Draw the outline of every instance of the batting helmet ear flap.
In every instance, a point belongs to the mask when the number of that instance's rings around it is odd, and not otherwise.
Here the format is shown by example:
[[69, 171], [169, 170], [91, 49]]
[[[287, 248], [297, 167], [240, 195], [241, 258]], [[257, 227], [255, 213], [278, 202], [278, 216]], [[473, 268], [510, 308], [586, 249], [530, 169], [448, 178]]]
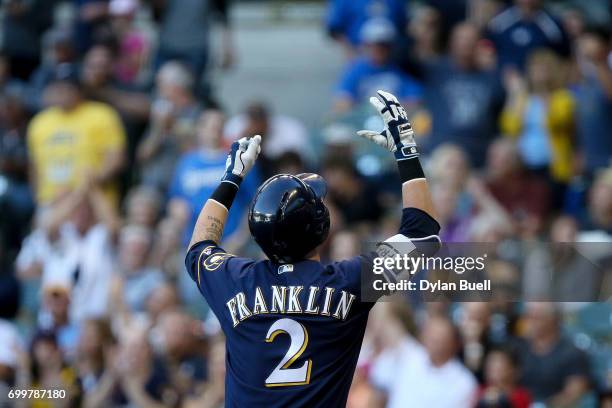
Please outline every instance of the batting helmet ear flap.
[[301, 180], [314, 191], [315, 195], [320, 199], [324, 199], [326, 195], [328, 190], [326, 181], [323, 177], [315, 173], [302, 173], [295, 176]]

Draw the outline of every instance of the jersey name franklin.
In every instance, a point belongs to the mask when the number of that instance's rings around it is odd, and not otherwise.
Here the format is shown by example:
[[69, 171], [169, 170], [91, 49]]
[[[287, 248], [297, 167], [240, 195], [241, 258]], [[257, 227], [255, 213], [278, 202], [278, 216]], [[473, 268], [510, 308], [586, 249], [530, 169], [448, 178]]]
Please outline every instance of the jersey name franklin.
[[318, 286], [311, 286], [307, 289], [302, 286], [283, 286], [271, 285], [271, 297], [266, 299], [259, 285], [248, 300], [242, 291], [226, 302], [234, 327], [246, 319], [253, 316], [263, 314], [308, 314], [326, 316], [330, 316], [344, 321], [348, 315], [356, 297], [355, 295], [344, 290], [337, 292], [335, 288], [329, 287], [322, 289]]

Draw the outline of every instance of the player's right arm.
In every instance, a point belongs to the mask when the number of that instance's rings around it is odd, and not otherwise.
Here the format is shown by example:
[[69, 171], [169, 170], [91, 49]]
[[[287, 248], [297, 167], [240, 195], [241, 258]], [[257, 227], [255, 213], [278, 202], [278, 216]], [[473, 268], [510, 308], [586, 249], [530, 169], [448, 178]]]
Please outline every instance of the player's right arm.
[[186, 267], [188, 272], [202, 290], [201, 269], [211, 271], [218, 271], [223, 263], [231, 256], [218, 246], [221, 241], [228, 213], [244, 177], [253, 166], [260, 151], [261, 136], [257, 135], [251, 138], [243, 138], [233, 143], [226, 162], [226, 171], [219, 184], [205, 204], [197, 219], [185, 261]]

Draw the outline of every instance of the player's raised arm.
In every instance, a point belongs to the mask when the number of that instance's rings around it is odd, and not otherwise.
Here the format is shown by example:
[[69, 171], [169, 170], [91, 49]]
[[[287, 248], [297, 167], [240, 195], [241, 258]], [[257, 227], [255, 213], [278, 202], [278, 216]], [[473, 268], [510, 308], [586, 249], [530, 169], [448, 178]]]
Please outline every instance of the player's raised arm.
[[226, 162], [226, 171], [219, 185], [207, 201], [199, 215], [194, 229], [189, 247], [201, 241], [211, 241], [219, 245], [221, 240], [229, 209], [231, 206], [243, 179], [254, 164], [261, 150], [261, 136], [257, 135], [251, 138], [243, 138], [233, 143]]
[[387, 149], [395, 155], [402, 183], [402, 198], [403, 204], [402, 225], [400, 229], [400, 233], [412, 239], [427, 238], [431, 237], [436, 239], [439, 231], [439, 226], [435, 219], [435, 215], [431, 195], [419, 159], [419, 153], [414, 138], [414, 134], [406, 113], [394, 95], [383, 91], [378, 91], [377, 96], [370, 98], [370, 103], [380, 112], [386, 127], [380, 132], [365, 130], [358, 131], [359, 135], [366, 138]]

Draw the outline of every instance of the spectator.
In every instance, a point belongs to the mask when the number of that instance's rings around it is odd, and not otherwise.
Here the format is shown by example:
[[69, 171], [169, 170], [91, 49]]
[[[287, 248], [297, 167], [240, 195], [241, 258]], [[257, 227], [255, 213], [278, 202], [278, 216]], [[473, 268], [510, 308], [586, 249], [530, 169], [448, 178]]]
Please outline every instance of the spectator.
[[80, 189], [65, 196], [40, 216], [39, 226], [44, 232], [48, 240], [57, 242], [52, 244], [53, 248], [43, 267], [43, 280], [47, 277], [53, 279], [57, 278], [71, 282], [71, 319], [76, 322], [86, 318], [104, 316], [108, 311], [109, 281], [112, 273], [113, 255], [112, 246], [119, 227], [119, 221], [114, 208], [104, 197], [100, 190]]
[[44, 108], [43, 97], [44, 91], [49, 83], [53, 81], [59, 66], [65, 64], [76, 64], [76, 52], [71, 33], [66, 30], [58, 29], [50, 32], [45, 39], [45, 49], [49, 50], [47, 57], [37, 68], [32, 74], [29, 80], [29, 91], [28, 106], [32, 109], [37, 111]]
[[564, 86], [563, 79], [564, 72], [562, 63], [554, 53], [548, 50], [537, 50], [528, 57], [527, 64], [527, 80], [525, 84], [519, 76], [514, 77], [508, 85], [508, 97], [506, 107], [501, 119], [502, 133], [516, 138], [520, 156], [527, 169], [535, 173], [546, 177], [560, 187], [555, 202], [560, 203], [563, 197], [563, 186], [569, 181], [572, 174], [572, 161], [575, 119], [574, 115], [575, 103], [573, 96]]
[[27, 188], [28, 174], [28, 163], [26, 137], [26, 133], [28, 117], [24, 104], [23, 95], [19, 90], [15, 89], [10, 92], [3, 93], [0, 97], [0, 173], [11, 182], [22, 188]]
[[369, 372], [369, 381], [375, 389], [375, 402], [381, 405], [393, 390], [398, 376], [413, 359], [424, 358], [425, 351], [423, 347], [412, 335], [416, 330], [412, 311], [403, 298], [395, 297], [389, 303], [385, 302], [378, 305], [372, 311], [375, 317], [370, 325], [374, 337], [372, 341], [376, 347], [381, 347], [382, 351], [373, 359]]
[[[78, 407], [81, 396], [81, 390], [75, 370], [65, 362], [58, 344], [56, 337], [52, 333], [41, 331], [36, 334], [31, 342], [30, 353], [30, 357], [26, 354], [22, 355], [18, 376], [17, 388], [22, 389], [36, 389], [41, 390], [58, 389], [65, 390], [66, 394], [64, 400]], [[44, 406], [53, 406], [49, 398], [41, 399], [40, 403]]]
[[430, 317], [425, 323], [422, 332], [422, 341], [425, 352], [421, 355], [415, 354], [398, 368], [388, 392], [387, 408], [411, 406], [416, 407], [466, 407], [472, 405], [476, 397], [477, 385], [471, 373], [454, 357], [457, 351], [459, 338], [455, 328], [450, 321], [442, 317]]
[[535, 301], [540, 300], [551, 300], [563, 302], [586, 302], [598, 300], [601, 296], [605, 297], [602, 291], [602, 277], [601, 264], [597, 256], [597, 247], [585, 250], [575, 244], [578, 240], [578, 226], [576, 220], [568, 216], [559, 216], [552, 223], [550, 229], [550, 241], [542, 245], [535, 245], [525, 252], [525, 260], [523, 274], [523, 290], [525, 298]]
[[6, 89], [18, 89], [24, 86], [24, 82], [12, 76], [9, 57], [4, 54], [0, 53], [0, 89], [4, 91]]
[[231, 67], [234, 61], [234, 49], [229, 14], [229, 0], [216, 0], [208, 2], [203, 2], [199, 0], [171, 0], [165, 1], [153, 0], [152, 3], [160, 20], [160, 28], [159, 37], [160, 41], [156, 65], [159, 67], [171, 60], [181, 61], [191, 69], [194, 75], [194, 89], [199, 89], [206, 67], [212, 59], [210, 34], [213, 17], [217, 18], [222, 27], [220, 42], [221, 48], [221, 58], [220, 65], [225, 68]]
[[203, 351], [204, 345], [201, 340], [203, 336], [202, 325], [184, 313], [176, 310], [171, 310], [163, 313], [159, 318], [157, 327], [160, 333], [163, 346], [163, 354], [166, 365], [170, 371], [174, 387], [182, 395], [190, 395], [202, 387], [207, 376], [206, 367], [206, 362]]
[[90, 319], [84, 321], [80, 329], [75, 362], [80, 382], [83, 387], [85, 406], [90, 406], [95, 405], [92, 400], [96, 398], [93, 392], [103, 379], [104, 374], [108, 360], [108, 355], [112, 352], [111, 348], [115, 346], [115, 339], [112, 333], [110, 325], [108, 321], [101, 319]]
[[328, 184], [328, 193], [327, 198], [340, 212], [341, 219], [349, 225], [353, 225], [353, 223], [378, 220], [382, 214], [382, 206], [378, 199], [378, 191], [376, 186], [360, 176], [357, 171], [352, 162], [345, 158], [340, 157], [328, 159], [323, 165], [322, 170], [322, 174]]
[[581, 232], [578, 239], [583, 242], [612, 242], [612, 167], [611, 167], [600, 172], [596, 178], [589, 192], [587, 210], [587, 214], [581, 225]]
[[71, 304], [70, 317], [75, 323], [83, 318], [100, 316], [107, 313], [109, 281], [112, 264], [111, 242], [118, 224], [112, 208], [103, 197], [101, 192], [88, 192], [84, 190], [74, 192], [64, 197], [45, 211], [38, 218], [37, 227], [26, 240], [17, 260], [17, 272], [23, 281], [34, 281], [42, 277], [43, 284], [47, 281], [60, 281], [71, 293]]
[[169, 373], [163, 362], [155, 357], [145, 331], [132, 328], [120, 340], [118, 352], [111, 358], [111, 362], [107, 368], [107, 373], [106, 381], [100, 385], [100, 391], [98, 395], [99, 407], [105, 407], [104, 402], [109, 398], [111, 402], [109, 406], [120, 407], [128, 407], [133, 406], [154, 408], [171, 407], [179, 406], [179, 395], [172, 387], [170, 382]]
[[461, 23], [453, 29], [450, 41], [450, 57], [434, 65], [423, 67], [425, 82], [425, 104], [432, 117], [432, 133], [426, 147], [432, 149], [445, 142], [451, 142], [466, 148], [471, 164], [478, 168], [483, 165], [487, 147], [497, 132], [497, 117], [503, 105], [504, 95], [499, 79], [494, 72], [484, 71], [478, 67], [476, 57], [476, 46], [480, 38], [476, 27], [468, 23]]
[[433, 7], [424, 6], [417, 9], [409, 24], [409, 33], [413, 42], [410, 54], [414, 54], [413, 57], [422, 62], [432, 62], [441, 57], [443, 43], [442, 32], [442, 18], [439, 10]]
[[4, 193], [0, 193], [0, 206], [5, 217], [5, 222], [0, 230], [3, 237], [3, 243], [9, 251], [16, 253], [27, 233], [28, 225], [34, 210], [34, 203], [29, 184], [28, 154], [26, 140], [26, 133], [28, 118], [24, 105], [23, 92], [7, 89], [0, 97], [0, 177], [6, 185]]
[[180, 63], [173, 60], [163, 65], [158, 72], [156, 82], [158, 95], [151, 108], [150, 126], [144, 139], [138, 147], [137, 154], [138, 161], [142, 168], [141, 176], [143, 183], [157, 188], [163, 191], [167, 189], [173, 170], [180, 155], [194, 147], [196, 123], [201, 111], [201, 107], [194, 95], [194, 78], [190, 71]]
[[118, 268], [120, 272], [119, 281], [115, 283], [122, 287], [123, 298], [129, 311], [134, 312], [142, 312], [145, 308], [146, 300], [155, 289], [163, 284], [164, 279], [161, 271], [149, 265], [149, 262], [153, 241], [152, 231], [145, 227], [134, 225], [127, 225], [121, 230], [119, 238], [118, 251]]
[[[169, 193], [171, 214], [176, 220], [186, 220], [182, 241], [183, 245], [187, 245], [201, 209], [218, 184], [218, 181], [225, 171], [227, 152], [222, 143], [224, 119], [223, 113], [217, 110], [207, 110], [201, 114], [198, 122], [197, 135], [198, 149], [183, 155], [176, 167]], [[260, 181], [256, 170], [247, 176], [241, 186], [234, 204], [231, 209], [224, 233], [224, 240], [232, 239], [233, 235], [240, 232], [240, 227], [249, 204]]]
[[436, 10], [440, 15], [440, 20], [445, 31], [443, 34], [445, 38], [448, 36], [448, 29], [450, 29], [456, 25], [466, 20], [468, 12], [479, 3], [479, 0], [474, 1], [466, 0], [456, 0], [451, 3], [449, 3], [443, 0], [425, 0], [424, 3], [428, 6]]
[[494, 198], [502, 205], [512, 218], [518, 230], [518, 234], [523, 237], [534, 237], [541, 232], [550, 208], [550, 195], [548, 187], [543, 180], [526, 173], [519, 156], [516, 146], [513, 141], [506, 139], [498, 139], [490, 146], [487, 160], [486, 175], [487, 187]]
[[[15, 386], [16, 374], [20, 357], [24, 354], [22, 339], [14, 323], [4, 319], [0, 319], [0, 389], [8, 391], [8, 389]], [[8, 401], [0, 398], [0, 403], [9, 405]]]
[[42, 306], [38, 318], [38, 323], [39, 329], [52, 333], [56, 338], [60, 350], [67, 355], [74, 353], [78, 339], [79, 326], [70, 318], [71, 296], [71, 286], [69, 280], [53, 277], [47, 277], [43, 280], [42, 287]]
[[461, 305], [462, 316], [458, 326], [462, 341], [462, 347], [460, 351], [460, 356], [463, 363], [473, 373], [481, 384], [484, 377], [485, 358], [492, 346], [490, 335], [491, 316], [492, 312], [491, 307], [489, 303], [481, 302], [466, 302]]
[[81, 74], [81, 81], [84, 91], [89, 98], [107, 103], [117, 109], [126, 123], [132, 127], [139, 124], [134, 122], [145, 122], [148, 117], [150, 105], [149, 97], [135, 87], [120, 83], [115, 77], [114, 66], [117, 56], [112, 48], [106, 45], [100, 44], [90, 48], [84, 56]]
[[185, 408], [216, 408], [223, 405], [225, 394], [225, 376], [226, 372], [225, 357], [225, 339], [221, 338], [215, 338], [210, 350], [210, 358], [208, 366], [208, 380], [202, 392], [197, 398], [191, 399], [186, 399]]
[[401, 71], [391, 58], [393, 42], [396, 36], [395, 29], [390, 21], [380, 18], [375, 18], [367, 21], [362, 27], [361, 36], [364, 52], [363, 56], [349, 62], [337, 85], [334, 110], [341, 112], [347, 111], [352, 107], [363, 103], [379, 89], [383, 89], [396, 95], [405, 107], [409, 110], [421, 99], [421, 86], [412, 78]]
[[525, 340], [518, 342], [518, 355], [521, 368], [520, 379], [519, 383], [529, 390], [535, 402], [541, 402], [555, 406], [571, 405], [576, 404], [589, 388], [588, 371], [588, 362], [584, 354], [573, 345], [570, 340], [564, 337], [561, 332], [561, 314], [554, 304], [539, 302], [527, 304], [524, 313], [526, 327]]
[[486, 356], [485, 379], [485, 383], [480, 392], [480, 398], [477, 404], [478, 408], [498, 407], [525, 408], [529, 408], [531, 403], [531, 397], [528, 391], [524, 388], [517, 385], [517, 379], [519, 371], [515, 354], [508, 349], [501, 348], [490, 351]]
[[97, 42], [108, 40], [112, 38], [109, 22], [109, 0], [71, 0], [75, 7], [76, 15], [73, 32], [78, 51], [80, 55], [84, 54], [91, 46]]
[[2, 24], [2, 51], [9, 57], [11, 69], [11, 75], [20, 79], [26, 81], [39, 64], [41, 59], [42, 39], [43, 34], [52, 24], [53, 9], [58, 2], [57, 0], [37, 0], [29, 1], [17, 0], [3, 3], [2, 8], [3, 13]]
[[134, 22], [135, 15], [138, 10], [138, 0], [111, 0], [109, 4], [109, 12], [111, 19], [111, 26], [118, 48], [117, 61], [115, 65], [115, 76], [120, 83], [132, 86], [145, 83], [147, 73], [147, 64], [149, 61], [150, 45], [149, 40], [146, 35], [135, 27]]
[[329, 7], [327, 16], [326, 27], [330, 35], [343, 46], [346, 55], [350, 58], [352, 58], [361, 44], [363, 39], [362, 33], [363, 27], [368, 20], [375, 18], [387, 19], [391, 24], [394, 31], [403, 35], [407, 26], [407, 19], [405, 3], [399, 0], [360, 0], [356, 1], [350, 0], [333, 0], [329, 2]]
[[502, 236], [512, 235], [514, 227], [510, 216], [489, 192], [481, 179], [472, 174], [465, 151], [456, 145], [448, 144], [441, 144], [432, 152], [429, 162], [429, 173], [432, 183], [432, 192], [439, 222], [442, 227], [441, 236], [443, 242], [468, 242], [472, 241], [487, 242], [490, 239], [479, 240], [487, 237], [495, 237], [493, 241]]
[[310, 145], [308, 132], [302, 123], [296, 119], [291, 117], [272, 113], [268, 107], [262, 101], [255, 101], [247, 106], [244, 113], [233, 117], [227, 122], [224, 129], [225, 139], [228, 144], [242, 137], [251, 137], [258, 134], [262, 136], [262, 155], [257, 159], [264, 177], [272, 176], [273, 161], [277, 160], [282, 154], [290, 151], [299, 153], [304, 162], [312, 163], [314, 154]]
[[577, 54], [578, 66], [580, 73], [580, 81], [577, 85], [577, 90], [576, 94], [578, 119], [577, 123], [579, 147], [582, 154], [583, 171], [588, 178], [592, 177], [597, 169], [611, 165], [612, 151], [612, 137], [609, 137], [612, 126], [612, 71], [609, 64], [610, 44], [610, 37], [607, 31], [597, 30], [589, 30], [581, 35], [578, 40]]
[[127, 224], [140, 225], [149, 228], [154, 228], [158, 221], [162, 212], [164, 201], [163, 197], [155, 188], [144, 185], [136, 185], [128, 193], [125, 199], [125, 216]]
[[179, 310], [181, 305], [179, 297], [175, 285], [167, 282], [155, 288], [147, 298], [146, 307], [147, 313], [151, 321], [151, 327], [155, 327], [162, 315], [167, 312]]
[[184, 244], [183, 240], [184, 234], [184, 222], [181, 222], [171, 217], [167, 217], [158, 223], [152, 255], [152, 265], [163, 271], [168, 278], [174, 280], [179, 278], [184, 271], [183, 267], [184, 263]]
[[103, 189], [107, 198], [114, 204], [118, 205], [118, 190], [114, 180], [124, 164], [125, 135], [118, 116], [114, 110], [107, 105], [86, 100], [83, 96], [74, 67], [67, 65], [58, 66], [54, 81], [48, 86], [47, 91], [51, 106], [38, 114], [33, 118], [28, 129], [28, 144], [31, 161], [34, 171], [33, 176], [36, 181], [35, 187], [38, 205], [46, 206], [62, 194], [72, 190], [85, 179], [90, 183]]
[[563, 12], [562, 16], [562, 20], [563, 26], [568, 35], [572, 42], [571, 46], [574, 47], [576, 41], [579, 37], [586, 29], [586, 18], [584, 12], [577, 4], [570, 7]]
[[569, 42], [562, 24], [542, 7], [542, 0], [515, 0], [514, 5], [505, 10], [492, 19], [488, 26], [489, 36], [493, 42], [497, 51], [499, 66], [503, 68], [511, 68], [523, 71], [530, 51], [540, 48], [550, 48], [564, 56], [569, 55]]

